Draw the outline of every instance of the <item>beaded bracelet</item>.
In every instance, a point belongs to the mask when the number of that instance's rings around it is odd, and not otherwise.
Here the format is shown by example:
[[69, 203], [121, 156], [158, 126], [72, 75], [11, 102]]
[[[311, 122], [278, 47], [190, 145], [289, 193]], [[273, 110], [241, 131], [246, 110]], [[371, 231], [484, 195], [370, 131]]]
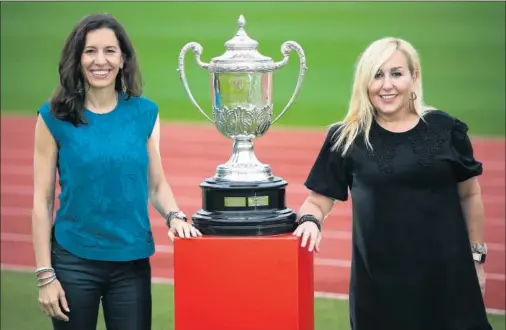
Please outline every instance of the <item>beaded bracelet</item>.
[[318, 229], [321, 233], [321, 224], [319, 220], [318, 222], [318, 219], [312, 215], [303, 215], [299, 220], [299, 225], [300, 225], [305, 222], [311, 222], [315, 223], [318, 228]]

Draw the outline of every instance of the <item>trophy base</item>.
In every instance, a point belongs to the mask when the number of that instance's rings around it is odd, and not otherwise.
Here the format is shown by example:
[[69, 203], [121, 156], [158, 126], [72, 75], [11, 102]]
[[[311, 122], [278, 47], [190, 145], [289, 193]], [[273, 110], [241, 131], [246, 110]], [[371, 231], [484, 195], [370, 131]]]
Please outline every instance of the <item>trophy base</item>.
[[280, 235], [293, 232], [296, 228], [296, 213], [285, 206], [285, 189], [288, 182], [278, 177], [274, 177], [271, 181], [259, 182], [227, 182], [217, 181], [213, 178], [209, 178], [201, 182], [203, 207], [192, 216], [193, 225], [204, 235], [225, 236], [259, 236]]

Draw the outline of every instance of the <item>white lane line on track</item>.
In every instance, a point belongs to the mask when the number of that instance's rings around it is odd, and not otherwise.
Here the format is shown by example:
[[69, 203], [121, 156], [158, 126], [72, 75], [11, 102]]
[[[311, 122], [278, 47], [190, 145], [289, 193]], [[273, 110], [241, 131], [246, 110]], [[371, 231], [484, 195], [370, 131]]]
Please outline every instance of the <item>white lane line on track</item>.
[[[5, 217], [20, 218], [24, 218], [28, 219], [31, 215], [31, 210], [26, 208], [6, 207], [1, 206], [0, 211], [0, 215], [3, 219]], [[323, 235], [323, 239], [326, 240], [332, 239], [333, 240], [338, 240], [351, 241], [352, 237], [351, 232], [346, 230], [337, 230], [327, 229], [324, 227]], [[159, 215], [152, 217], [152, 224], [153, 228], [165, 228], [166, 227], [162, 218]], [[489, 251], [505, 251], [505, 244], [497, 243], [487, 243]], [[497, 226], [504, 226], [504, 220], [500, 219], [487, 219], [488, 222], [494, 222], [495, 220]]]
[[[316, 257], [314, 260], [314, 266], [322, 266], [342, 268], [350, 268], [352, 262], [349, 260], [330, 258], [320, 258]], [[25, 243], [32, 244], [31, 235], [25, 234], [5, 233], [1, 233], [0, 240], [4, 242]], [[157, 244], [155, 247], [157, 253], [173, 254], [173, 245]], [[487, 279], [489, 280], [502, 281], [506, 280], [505, 274], [487, 273]]]

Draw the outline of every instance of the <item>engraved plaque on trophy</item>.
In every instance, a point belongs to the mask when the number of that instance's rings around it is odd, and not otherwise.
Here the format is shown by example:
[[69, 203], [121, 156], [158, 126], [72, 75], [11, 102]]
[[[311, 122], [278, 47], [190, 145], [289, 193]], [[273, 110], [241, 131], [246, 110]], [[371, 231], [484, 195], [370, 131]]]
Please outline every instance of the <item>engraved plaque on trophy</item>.
[[[238, 30], [234, 37], [225, 43], [226, 50], [223, 55], [214, 58], [208, 63], [201, 61], [202, 47], [198, 42], [189, 42], [181, 50], [179, 55], [178, 70], [183, 85], [193, 105], [212, 123], [223, 136], [232, 140], [232, 153], [228, 161], [217, 166], [214, 177], [206, 178], [200, 185], [202, 189], [202, 208], [193, 215], [193, 224], [205, 235], [253, 236], [283, 234], [295, 230], [296, 213], [285, 205], [285, 189], [288, 183], [283, 179], [273, 174], [270, 166], [259, 161], [254, 153], [253, 140], [262, 137], [276, 121], [287, 111], [294, 101], [300, 89], [306, 69], [305, 55], [301, 46], [292, 40], [281, 44], [282, 61], [276, 62], [257, 51], [258, 42], [250, 38], [244, 30], [245, 20], [241, 14], [238, 21]], [[272, 84], [272, 74], [287, 64], [292, 49], [298, 54], [300, 65], [298, 79], [293, 94], [285, 107], [273, 119]], [[186, 53], [191, 49], [198, 65], [209, 72], [212, 92], [212, 118], [207, 115], [195, 100], [189, 88], [184, 69]]]

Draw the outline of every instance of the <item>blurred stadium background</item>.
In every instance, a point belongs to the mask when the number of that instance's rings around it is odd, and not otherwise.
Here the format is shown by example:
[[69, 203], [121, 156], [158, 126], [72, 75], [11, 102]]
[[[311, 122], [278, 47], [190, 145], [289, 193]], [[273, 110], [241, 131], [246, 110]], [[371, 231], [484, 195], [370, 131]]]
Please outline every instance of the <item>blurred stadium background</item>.
[[[361, 51], [373, 40], [386, 36], [398, 36], [411, 41], [421, 54], [426, 101], [468, 122], [472, 135], [504, 137], [505, 127], [505, 4], [498, 2], [349, 3], [345, 2], [286, 3], [232, 3], [134, 2], [112, 3], [85, 2], [75, 3], [40, 2], [22, 3], [1, 3], [1, 113], [35, 116], [35, 111], [50, 95], [58, 80], [58, 61], [63, 42], [76, 22], [85, 15], [97, 12], [110, 12], [123, 23], [137, 50], [145, 83], [145, 95], [159, 103], [162, 120], [204, 122], [202, 115], [192, 107], [176, 72], [178, 54], [182, 46], [189, 41], [198, 41], [204, 48], [202, 60], [207, 61], [224, 52], [224, 42], [230, 39], [237, 30], [237, 19], [241, 13], [246, 17], [246, 32], [258, 41], [260, 53], [281, 60], [280, 45], [287, 40], [294, 40], [301, 44], [307, 56], [308, 71], [299, 97], [277, 126], [302, 126], [320, 129], [344, 116], [348, 101], [354, 64]], [[1, 326], [6, 330], [45, 329], [49, 326], [36, 305], [36, 288], [31, 274], [2, 271]], [[340, 301], [316, 300], [317, 330], [348, 328], [347, 303]], [[289, 64], [274, 76], [274, 96], [278, 111], [287, 102], [294, 88], [298, 71], [298, 57], [292, 52]], [[186, 60], [187, 74], [193, 94], [204, 109], [209, 109], [210, 95], [207, 73], [196, 65], [190, 53]], [[172, 329], [172, 287], [163, 285], [155, 290], [155, 329]], [[494, 329], [505, 329], [504, 316], [493, 316]]]

